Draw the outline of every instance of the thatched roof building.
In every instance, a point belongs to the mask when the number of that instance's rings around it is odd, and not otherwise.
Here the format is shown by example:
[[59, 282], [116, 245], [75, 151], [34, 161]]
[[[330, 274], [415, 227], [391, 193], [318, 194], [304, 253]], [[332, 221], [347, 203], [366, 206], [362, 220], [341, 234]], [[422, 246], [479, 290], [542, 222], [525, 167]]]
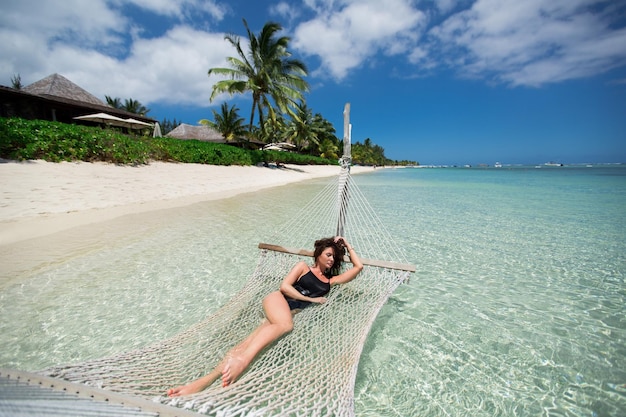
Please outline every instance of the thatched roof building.
[[54, 74], [18, 90], [4, 86], [0, 86], [0, 117], [19, 117], [27, 119], [37, 119], [58, 121], [66, 123], [76, 123], [75, 117], [93, 113], [104, 112], [124, 119], [133, 118], [148, 123], [154, 124], [156, 120], [149, 117], [139, 115], [109, 106], [90, 93], [59, 74]]
[[221, 133], [210, 127], [209, 126], [201, 125], [196, 126], [183, 123], [178, 126], [165, 136], [180, 139], [194, 139], [202, 141], [218, 143], [227, 143]]
[[90, 93], [59, 74], [55, 73], [23, 88], [22, 91], [32, 94], [60, 98], [64, 98], [85, 103], [89, 103], [100, 106], [108, 106], [105, 103]]
[[182, 123], [165, 136], [185, 140], [197, 140], [215, 143], [227, 143], [227, 144], [250, 149], [260, 149], [265, 143], [254, 140], [248, 140], [244, 138], [237, 138], [232, 141], [225, 140], [222, 134], [216, 130], [206, 125], [191, 125]]

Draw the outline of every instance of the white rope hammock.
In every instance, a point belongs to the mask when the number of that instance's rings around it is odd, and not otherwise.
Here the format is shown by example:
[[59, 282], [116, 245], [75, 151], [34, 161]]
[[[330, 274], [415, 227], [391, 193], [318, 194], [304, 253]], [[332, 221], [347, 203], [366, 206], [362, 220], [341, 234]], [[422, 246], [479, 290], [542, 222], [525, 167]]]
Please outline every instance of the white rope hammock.
[[[139, 350], [78, 364], [54, 367], [41, 372], [46, 375], [128, 395], [137, 396], [215, 416], [328, 416], [354, 416], [354, 386], [360, 355], [367, 335], [380, 309], [398, 285], [407, 280], [415, 268], [407, 264], [402, 251], [386, 231], [349, 174], [349, 165], [345, 160], [340, 173], [272, 238], [272, 244], [259, 244], [260, 254], [255, 271], [241, 291], [219, 310], [201, 322], [174, 337]], [[312, 263], [311, 252], [315, 239], [343, 234], [356, 250], [366, 266], [360, 275], [350, 283], [333, 287], [324, 305], [312, 305], [294, 316], [294, 330], [262, 351], [240, 378], [226, 388], [221, 387], [219, 380], [201, 393], [173, 399], [164, 396], [167, 389], [186, 383], [210, 372], [231, 348], [240, 342], [258, 326], [263, 317], [261, 302], [264, 296], [278, 288], [282, 280], [297, 261], [302, 260]]]

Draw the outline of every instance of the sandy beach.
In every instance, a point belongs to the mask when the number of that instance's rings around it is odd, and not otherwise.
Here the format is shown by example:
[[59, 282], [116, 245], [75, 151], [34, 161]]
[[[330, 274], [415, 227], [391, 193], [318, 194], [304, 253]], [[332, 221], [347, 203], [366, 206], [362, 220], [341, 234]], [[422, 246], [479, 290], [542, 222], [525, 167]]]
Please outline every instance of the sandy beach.
[[[330, 177], [339, 174], [339, 166], [305, 166], [287, 165], [283, 167], [223, 166], [155, 162], [140, 166], [121, 166], [103, 163], [51, 163], [43, 161], [16, 162], [3, 160], [0, 164], [0, 259], [2, 284], [6, 284], [24, 272], [54, 263], [70, 254], [83, 252], [102, 243], [104, 234], [111, 235], [111, 221], [117, 221], [115, 227], [118, 237], [106, 236], [118, 239], [126, 224], [137, 222], [137, 214], [141, 214], [141, 221], [156, 224], [162, 220], [158, 214], [161, 210], [172, 209], [206, 201], [215, 200], [315, 178]], [[351, 167], [352, 174], [367, 172], [373, 168]]]
[[[23, 162], [3, 161], [0, 165], [0, 245], [5, 245], [51, 234], [77, 226], [105, 221], [123, 215], [183, 206], [198, 202], [230, 197], [239, 194], [311, 179], [336, 175], [339, 171], [339, 166], [304, 166], [288, 165], [284, 167], [224, 166], [154, 162], [148, 165], [136, 166], [121, 166], [103, 163], [51, 163], [43, 161], [29, 161]], [[352, 174], [372, 169], [364, 167], [352, 167]]]

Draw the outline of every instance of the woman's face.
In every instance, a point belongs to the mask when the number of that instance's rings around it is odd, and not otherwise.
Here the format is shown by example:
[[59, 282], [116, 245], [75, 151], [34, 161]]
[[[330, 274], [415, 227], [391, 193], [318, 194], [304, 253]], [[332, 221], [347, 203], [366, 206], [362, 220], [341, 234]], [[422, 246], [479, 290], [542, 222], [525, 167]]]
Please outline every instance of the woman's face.
[[333, 267], [335, 257], [334, 250], [332, 247], [326, 247], [321, 253], [318, 258], [318, 264], [322, 270], [327, 270]]

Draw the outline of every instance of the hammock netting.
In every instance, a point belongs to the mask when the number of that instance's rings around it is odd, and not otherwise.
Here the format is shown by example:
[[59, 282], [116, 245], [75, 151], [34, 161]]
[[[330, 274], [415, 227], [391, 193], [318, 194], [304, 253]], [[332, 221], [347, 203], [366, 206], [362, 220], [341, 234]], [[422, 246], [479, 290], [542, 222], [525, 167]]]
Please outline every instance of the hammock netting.
[[[225, 305], [201, 322], [173, 337], [141, 349], [101, 359], [47, 369], [42, 374], [127, 395], [138, 396], [165, 404], [215, 416], [328, 416], [354, 416], [354, 387], [360, 355], [367, 335], [379, 311], [397, 286], [407, 280], [414, 268], [407, 264], [403, 252], [386, 230], [351, 177], [348, 167], [344, 165], [325, 187], [267, 242], [273, 245], [259, 245], [260, 251], [256, 268], [243, 288]], [[315, 239], [343, 234], [366, 264], [360, 275], [349, 283], [332, 287], [327, 303], [306, 308], [294, 316], [294, 329], [261, 352], [246, 371], [230, 386], [223, 388], [218, 380], [201, 393], [177, 398], [169, 398], [164, 395], [167, 389], [189, 382], [210, 372], [231, 348], [247, 337], [260, 323], [264, 316], [261, 301], [269, 293], [278, 289], [281, 281], [297, 261], [303, 260], [312, 265], [313, 260], [307, 251], [312, 251]]]

